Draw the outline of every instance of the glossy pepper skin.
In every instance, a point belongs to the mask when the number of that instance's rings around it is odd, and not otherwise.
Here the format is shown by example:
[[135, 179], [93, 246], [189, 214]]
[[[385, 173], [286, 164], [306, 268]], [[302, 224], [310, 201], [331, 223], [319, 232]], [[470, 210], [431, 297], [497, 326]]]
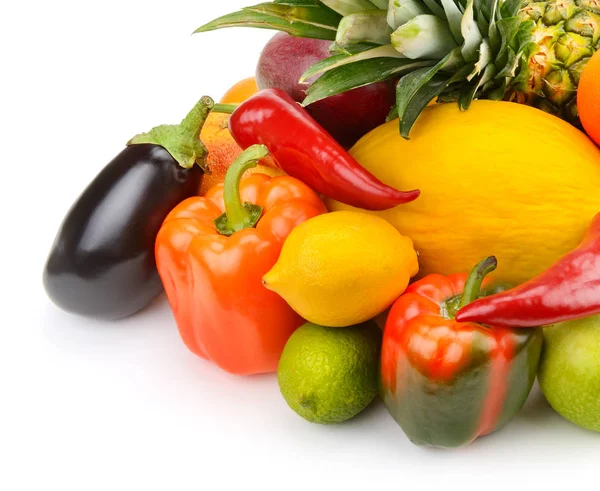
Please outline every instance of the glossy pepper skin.
[[214, 363], [229, 373], [243, 375], [274, 372], [288, 337], [304, 322], [279, 296], [263, 287], [262, 278], [277, 261], [284, 241], [295, 226], [326, 211], [319, 197], [303, 183], [289, 176], [271, 177], [261, 174], [253, 174], [240, 181], [241, 174], [267, 154], [266, 148], [258, 146], [247, 149], [229, 169], [225, 183], [211, 188], [204, 197], [192, 197], [183, 202], [169, 214], [159, 232], [156, 242], [156, 258], [159, 272], [182, 339], [193, 353]]
[[475, 323], [459, 323], [451, 317], [464, 296], [467, 274], [458, 274], [449, 276], [431, 275], [411, 285], [392, 307], [385, 327], [382, 351], [380, 389], [384, 404], [412, 442], [418, 445], [448, 448], [463, 446], [506, 425], [523, 406], [534, 382], [541, 353], [542, 335], [539, 329], [517, 329], [491, 328]]
[[232, 136], [243, 149], [255, 144], [263, 144], [269, 149], [271, 156], [286, 173], [301, 180], [317, 192], [346, 204], [368, 210], [385, 210], [415, 200], [421, 193], [417, 190], [403, 192], [386, 185], [365, 169], [312, 118], [305, 110], [283, 91], [278, 89], [267, 89], [258, 93], [240, 105], [233, 113], [229, 121], [229, 126]]
[[163, 291], [156, 267], [154, 252], [155, 239], [165, 217], [178, 203], [195, 193], [201, 183], [203, 159], [206, 152], [197, 137], [204, 121], [212, 106], [212, 100], [204, 97], [180, 125], [159, 127], [146, 134], [139, 135], [103, 169], [74, 203], [62, 222], [50, 251], [43, 273], [43, 284], [50, 299], [63, 310], [88, 317], [112, 320], [132, 315], [146, 306]]
[[478, 300], [462, 308], [456, 315], [458, 320], [480, 322], [509, 327], [525, 327], [547, 325], [586, 317], [600, 313], [600, 213], [592, 221], [586, 236], [577, 248], [560, 259], [541, 275], [519, 286], [504, 292]]

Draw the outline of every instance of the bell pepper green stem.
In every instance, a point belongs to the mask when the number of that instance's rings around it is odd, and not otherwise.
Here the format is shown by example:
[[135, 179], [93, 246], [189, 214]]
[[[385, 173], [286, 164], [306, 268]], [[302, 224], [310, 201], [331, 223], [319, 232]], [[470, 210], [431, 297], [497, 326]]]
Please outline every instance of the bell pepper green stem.
[[213, 112], [220, 113], [231, 114], [237, 109], [238, 105], [239, 104], [223, 104], [219, 103], [214, 105]]
[[242, 204], [240, 197], [240, 184], [243, 174], [249, 169], [256, 167], [259, 160], [267, 156], [269, 152], [266, 146], [262, 145], [253, 145], [244, 151], [233, 163], [229, 168], [226, 174], [224, 182], [224, 195], [225, 213], [213, 221], [217, 229], [222, 235], [228, 236], [247, 228], [251, 228], [255, 226], [262, 214], [262, 207], [253, 204], [247, 203]]
[[476, 300], [480, 296], [481, 286], [483, 281], [486, 276], [497, 268], [497, 260], [495, 256], [491, 256], [478, 263], [468, 276], [462, 296], [457, 310]]

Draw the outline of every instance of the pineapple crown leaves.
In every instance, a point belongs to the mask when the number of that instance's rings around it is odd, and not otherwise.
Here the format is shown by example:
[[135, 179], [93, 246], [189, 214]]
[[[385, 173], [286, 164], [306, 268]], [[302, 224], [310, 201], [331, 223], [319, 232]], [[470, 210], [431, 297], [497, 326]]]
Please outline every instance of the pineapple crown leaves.
[[335, 40], [337, 28], [343, 16], [317, 0], [276, 0], [244, 8], [239, 11], [224, 15], [198, 28], [194, 33], [205, 32], [228, 27], [254, 27], [282, 31], [294, 36], [328, 40]]
[[422, 111], [432, 100], [457, 101], [461, 109], [467, 109], [474, 98], [503, 99], [513, 83], [519, 83], [519, 74], [528, 72], [523, 65], [537, 46], [533, 39], [534, 22], [518, 16], [525, 0], [276, 0], [243, 9], [215, 20], [199, 28], [198, 32], [239, 25], [281, 30], [297, 36], [331, 40], [330, 57], [315, 64], [302, 75], [301, 82], [319, 75], [308, 90], [303, 105], [308, 105], [324, 98], [375, 82], [397, 78], [397, 103], [391, 114], [400, 118], [400, 134], [407, 138], [412, 127]]

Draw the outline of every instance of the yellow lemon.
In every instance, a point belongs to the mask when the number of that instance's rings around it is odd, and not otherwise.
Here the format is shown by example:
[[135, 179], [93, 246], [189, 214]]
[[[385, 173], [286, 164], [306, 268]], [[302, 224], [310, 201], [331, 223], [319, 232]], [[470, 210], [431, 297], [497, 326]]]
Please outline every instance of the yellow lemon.
[[330, 327], [344, 327], [362, 323], [382, 313], [404, 292], [410, 280], [418, 271], [418, 260], [411, 239], [403, 236], [384, 219], [364, 213], [343, 211], [318, 216], [302, 224], [293, 230], [284, 244], [279, 260], [263, 279], [264, 285], [284, 298], [292, 308], [308, 321]]
[[[600, 212], [600, 150], [579, 130], [560, 119], [534, 108], [514, 103], [482, 100], [473, 102], [469, 109], [461, 112], [456, 104], [442, 104], [425, 109], [415, 126], [408, 141], [399, 136], [397, 120], [378, 127], [358, 142], [350, 152], [358, 162], [384, 182], [398, 189], [420, 189], [422, 194], [416, 201], [373, 214], [385, 218], [403, 234], [411, 237], [419, 254], [420, 276], [432, 273], [449, 274], [467, 272], [484, 257], [494, 254], [498, 259], [497, 280], [511, 284], [521, 283], [539, 274], [579, 243], [596, 213]], [[352, 210], [346, 205], [332, 201], [327, 204], [331, 210]]]

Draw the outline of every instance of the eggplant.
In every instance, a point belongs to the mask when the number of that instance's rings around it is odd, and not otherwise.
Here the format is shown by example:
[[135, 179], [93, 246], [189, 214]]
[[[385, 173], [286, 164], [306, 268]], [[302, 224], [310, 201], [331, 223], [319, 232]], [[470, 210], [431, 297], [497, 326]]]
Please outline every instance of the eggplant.
[[43, 271], [43, 285], [50, 299], [63, 310], [88, 317], [111, 320], [127, 317], [141, 310], [155, 299], [163, 289], [156, 267], [154, 249], [156, 236], [166, 216], [177, 204], [198, 192], [204, 172], [207, 152], [199, 137], [203, 125], [214, 104], [210, 98], [204, 96], [180, 125], [161, 126], [133, 138], [125, 149], [120, 153], [97, 175], [68, 211], [58, 231]]

